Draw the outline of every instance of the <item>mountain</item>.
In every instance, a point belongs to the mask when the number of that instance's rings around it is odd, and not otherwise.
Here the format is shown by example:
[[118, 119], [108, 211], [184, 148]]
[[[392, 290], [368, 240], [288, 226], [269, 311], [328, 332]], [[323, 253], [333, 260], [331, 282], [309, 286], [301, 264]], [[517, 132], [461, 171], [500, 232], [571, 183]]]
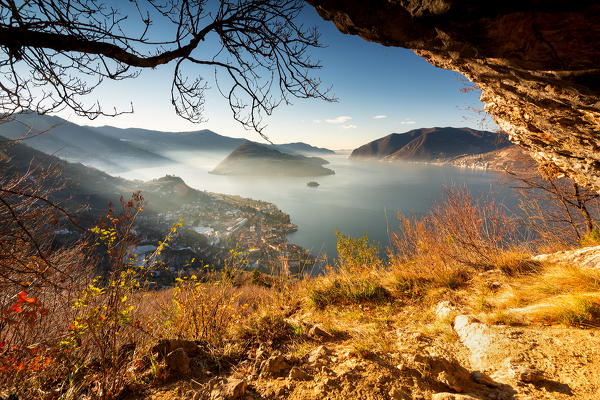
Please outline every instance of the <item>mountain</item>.
[[399, 160], [424, 161], [438, 161], [447, 160], [459, 156], [485, 153], [505, 147], [509, 145], [508, 136], [486, 131], [480, 131], [468, 128], [436, 127], [416, 129], [400, 134], [394, 133], [366, 144], [356, 149], [351, 153], [350, 158], [357, 159], [372, 159], [392, 161]]
[[332, 175], [334, 171], [323, 166], [327, 161], [318, 157], [308, 157], [300, 155], [284, 153], [269, 147], [248, 141], [238, 147], [221, 162], [211, 173], [222, 175], [273, 176], [292, 176], [301, 177]]
[[11, 121], [0, 124], [0, 135], [10, 139], [19, 139], [25, 137], [23, 143], [34, 149], [74, 162], [79, 162], [94, 166], [108, 171], [124, 169], [124, 165], [134, 163], [139, 167], [160, 165], [173, 162], [167, 158], [139, 147], [134, 144], [101, 134], [93, 129], [75, 124], [58, 117], [25, 112], [14, 116]]
[[335, 154], [335, 152], [329, 149], [312, 146], [308, 144], [301, 142], [293, 142], [295, 143], [280, 144], [268, 146], [285, 153], [295, 153], [304, 155], [317, 154]]
[[[102, 126], [95, 128], [90, 128], [97, 130], [101, 133], [116, 138], [133, 143], [140, 147], [160, 154], [172, 151], [225, 151], [230, 152], [247, 141], [246, 139], [226, 137], [206, 129], [197, 131], [187, 132], [166, 132], [134, 128], [123, 129], [109, 126]], [[264, 146], [273, 148], [285, 153], [306, 155], [315, 154], [336, 154], [330, 149], [316, 147], [302, 142], [294, 142], [296, 143], [278, 144], [271, 145], [266, 143]]]
[[[112, 172], [125, 170], [129, 167], [143, 167], [158, 166], [177, 161], [178, 153], [186, 152], [203, 153], [217, 153], [221, 158], [246, 142], [245, 139], [223, 136], [209, 130], [202, 130], [187, 132], [167, 132], [135, 128], [124, 129], [110, 126], [91, 127], [78, 125], [55, 116], [41, 115], [31, 112], [24, 112], [13, 116], [11, 121], [0, 125], [0, 135], [10, 139], [17, 139], [27, 136], [23, 143], [37, 150], [60, 157], [75, 163], [79, 162]], [[334, 154], [331, 150], [311, 146], [305, 143], [298, 142], [269, 146], [286, 153], [310, 155], [315, 154]]]
[[167, 132], [137, 128], [118, 128], [110, 126], [102, 126], [100, 127], [88, 127], [99, 133], [125, 142], [134, 144], [139, 147], [158, 154], [165, 154], [170, 152], [189, 151], [224, 151], [229, 152], [245, 142], [245, 139], [233, 138], [220, 135], [207, 129], [203, 130], [187, 132]]

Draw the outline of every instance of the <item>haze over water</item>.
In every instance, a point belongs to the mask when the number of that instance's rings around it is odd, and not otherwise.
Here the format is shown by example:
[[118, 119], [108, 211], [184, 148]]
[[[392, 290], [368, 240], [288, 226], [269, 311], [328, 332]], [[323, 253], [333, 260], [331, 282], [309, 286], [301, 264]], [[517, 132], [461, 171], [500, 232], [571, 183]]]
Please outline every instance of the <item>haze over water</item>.
[[[290, 215], [292, 222], [298, 226], [298, 231], [288, 236], [289, 241], [309, 249], [316, 255], [325, 252], [329, 257], [336, 256], [335, 230], [356, 237], [366, 233], [370, 239], [380, 243], [384, 249], [389, 243], [388, 231], [398, 230], [397, 213], [420, 214], [427, 212], [436, 199], [440, 198], [445, 187], [453, 184], [466, 185], [474, 195], [491, 193], [497, 198], [509, 204], [514, 202], [511, 196], [512, 191], [501, 184], [499, 173], [427, 164], [370, 162], [348, 160], [348, 154], [325, 155], [321, 157], [331, 162], [327, 167], [335, 170], [336, 175], [313, 178], [289, 178], [243, 177], [215, 175], [207, 173], [222, 160], [224, 154], [170, 154], [171, 159], [181, 160], [181, 164], [152, 168], [131, 170], [118, 174], [124, 178], [148, 180], [170, 174], [180, 176], [191, 187], [212, 192], [231, 194], [271, 202]], [[319, 182], [319, 188], [306, 187], [306, 183], [312, 180]]]

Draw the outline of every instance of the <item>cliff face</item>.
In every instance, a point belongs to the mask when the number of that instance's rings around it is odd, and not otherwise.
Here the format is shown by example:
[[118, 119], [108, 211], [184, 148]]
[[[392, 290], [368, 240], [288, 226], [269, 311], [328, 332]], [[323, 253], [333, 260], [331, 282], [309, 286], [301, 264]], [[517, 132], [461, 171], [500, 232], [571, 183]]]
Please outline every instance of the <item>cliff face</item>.
[[322, 17], [335, 23], [340, 31], [361, 36], [365, 39], [386, 45], [410, 48], [436, 66], [460, 72], [482, 89], [481, 101], [500, 127], [509, 134], [511, 140], [529, 150], [536, 161], [558, 173], [567, 173], [580, 183], [600, 190], [600, 4], [596, 1], [548, 0], [531, 0], [496, 2], [485, 2], [477, 0], [375, 0], [367, 2], [356, 0], [306, 0], [314, 6]]

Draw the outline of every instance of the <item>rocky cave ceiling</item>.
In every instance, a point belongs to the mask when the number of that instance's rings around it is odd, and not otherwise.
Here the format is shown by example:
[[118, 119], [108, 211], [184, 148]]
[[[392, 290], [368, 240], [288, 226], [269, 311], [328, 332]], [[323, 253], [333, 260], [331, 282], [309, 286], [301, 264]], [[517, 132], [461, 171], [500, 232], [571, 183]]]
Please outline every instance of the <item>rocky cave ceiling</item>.
[[509, 134], [512, 141], [526, 148], [541, 165], [557, 173], [566, 173], [580, 183], [600, 190], [600, 5], [598, 1], [554, 0], [520, 1], [442, 0], [308, 0], [324, 19], [333, 21], [340, 31], [388, 46], [398, 46], [412, 49], [435, 66], [459, 72], [477, 85], [482, 91], [481, 100], [500, 128]]

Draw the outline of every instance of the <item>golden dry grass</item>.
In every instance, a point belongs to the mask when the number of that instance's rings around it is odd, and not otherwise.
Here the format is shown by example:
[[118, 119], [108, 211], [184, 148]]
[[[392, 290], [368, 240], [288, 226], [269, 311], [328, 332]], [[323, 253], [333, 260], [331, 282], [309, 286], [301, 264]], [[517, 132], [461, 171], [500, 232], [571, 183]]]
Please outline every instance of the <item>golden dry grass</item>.
[[533, 322], [554, 323], [579, 326], [596, 325], [600, 322], [598, 308], [600, 292], [600, 271], [561, 264], [537, 264], [533, 272], [513, 274], [500, 279], [496, 284], [502, 284], [497, 290], [490, 289], [486, 280], [482, 278], [473, 286], [473, 290], [464, 295], [473, 311], [485, 316], [489, 322], [507, 324]]

